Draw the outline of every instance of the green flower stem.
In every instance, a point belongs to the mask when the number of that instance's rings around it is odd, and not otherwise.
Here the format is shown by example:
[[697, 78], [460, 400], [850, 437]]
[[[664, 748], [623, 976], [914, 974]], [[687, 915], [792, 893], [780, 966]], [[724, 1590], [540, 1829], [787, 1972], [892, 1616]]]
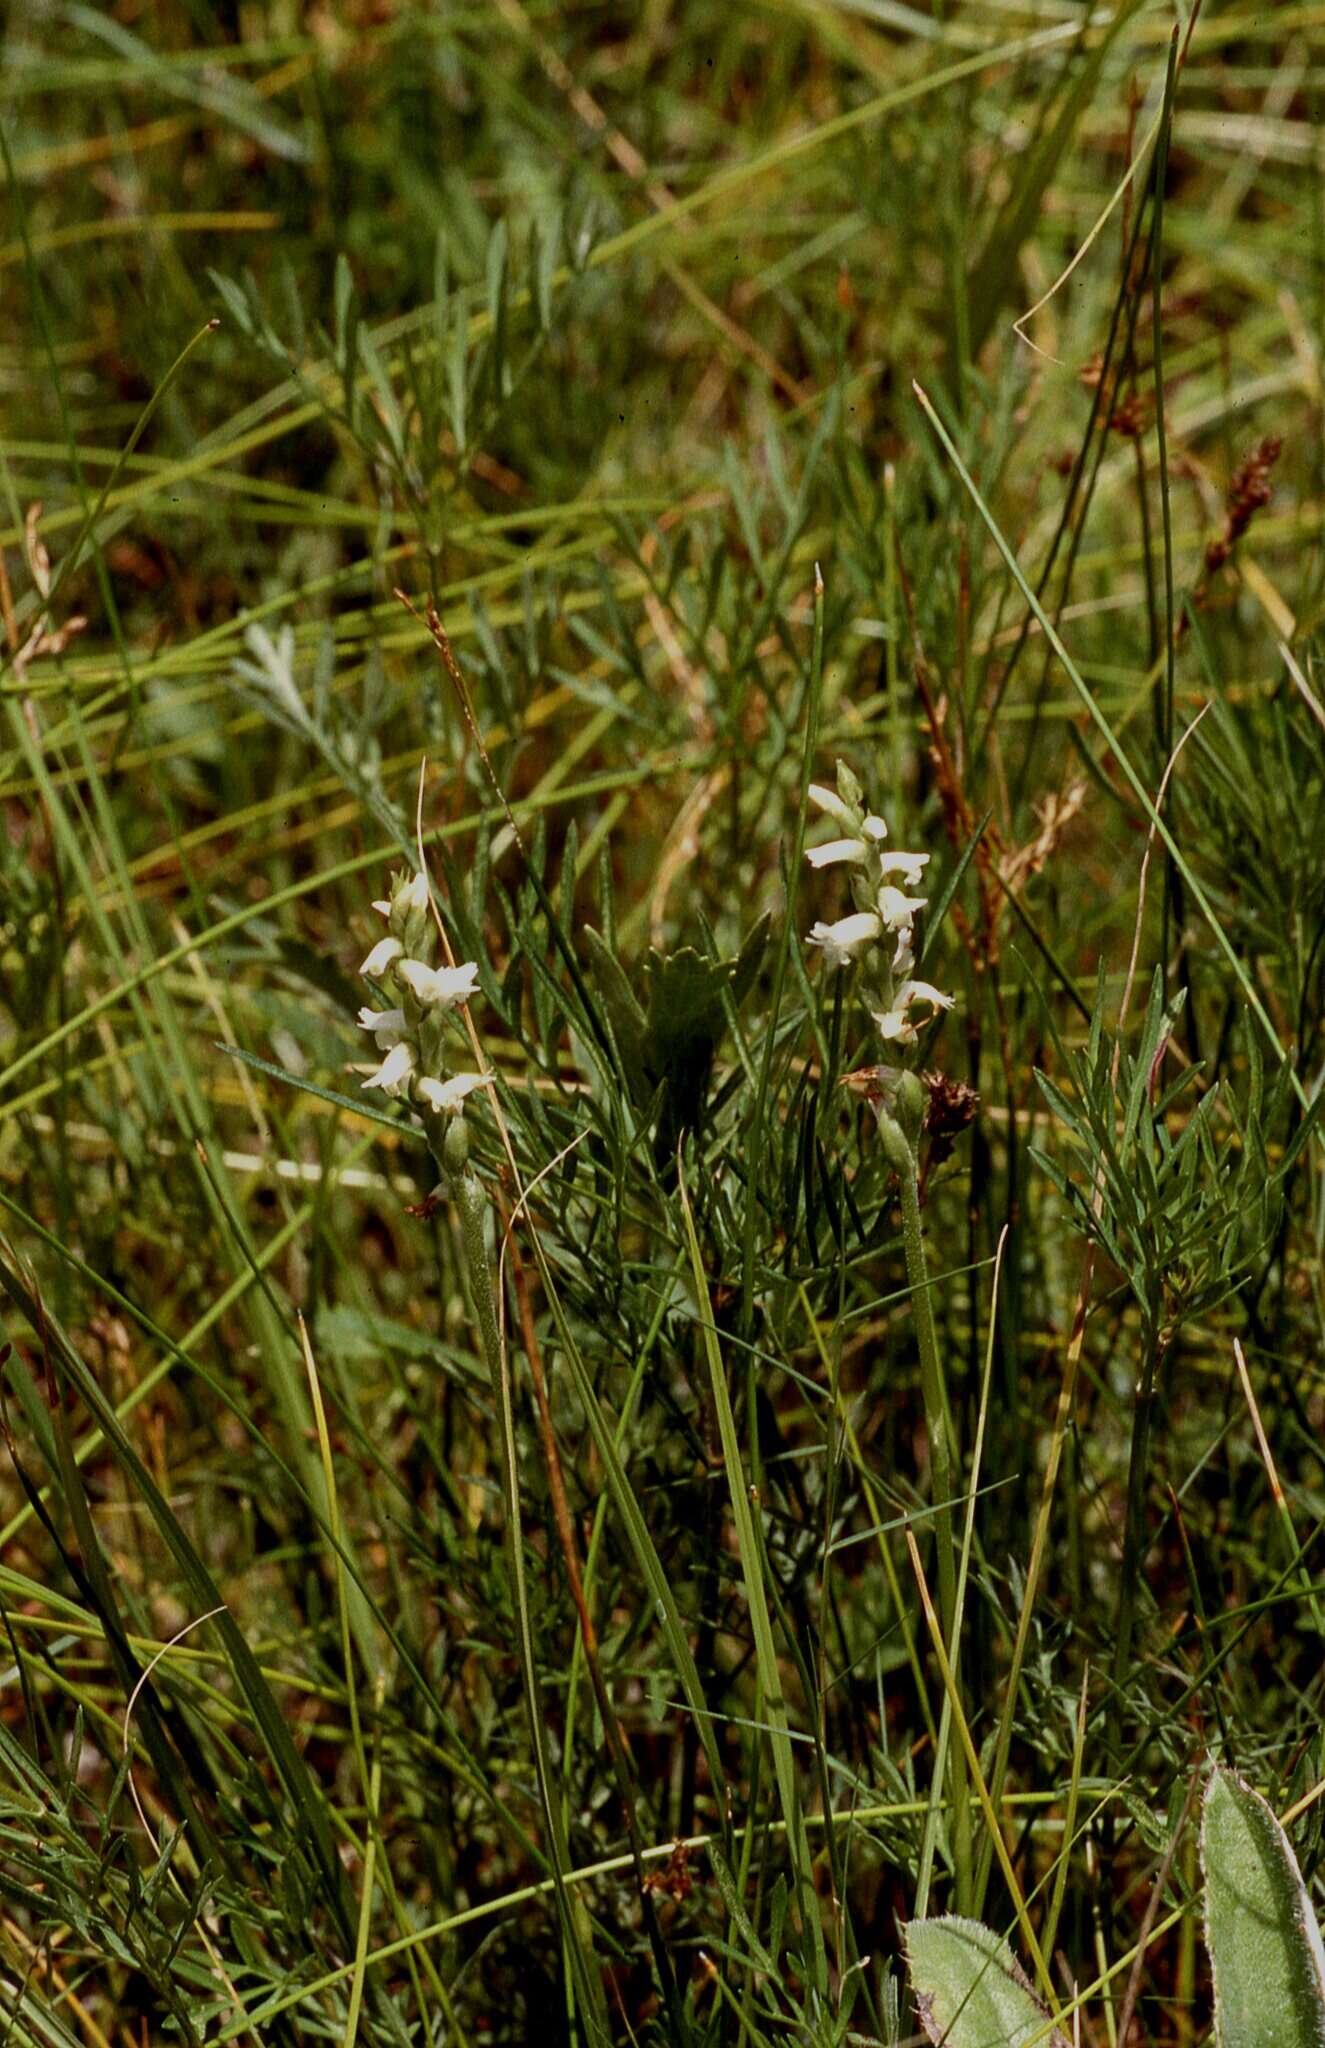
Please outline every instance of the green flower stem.
[[907, 1170], [899, 1172], [905, 1254], [920, 1361], [921, 1383], [929, 1444], [939, 1587], [939, 1611], [947, 1641], [955, 1618], [957, 1566], [952, 1511], [955, 1458], [955, 1432], [935, 1327], [914, 1158], [909, 1157]]
[[532, 1637], [520, 1517], [518, 1460], [511, 1382], [506, 1350], [499, 1327], [486, 1232], [489, 1202], [478, 1179], [463, 1161], [464, 1146], [453, 1141], [464, 1133], [461, 1119], [452, 1119], [445, 1146], [435, 1146], [458, 1217], [462, 1250], [499, 1420], [504, 1494], [521, 1658], [534, 1759], [548, 1835], [553, 1876], [567, 1955], [590, 2040], [607, 2042], [609, 2033], [601, 1980], [592, 1966], [592, 1938], [586, 1908], [566, 1886], [569, 1858], [560, 1804], [555, 1791]]
[[[960, 1645], [957, 1639], [957, 1554], [952, 1507], [958, 1458], [955, 1430], [934, 1318], [919, 1196], [918, 1164], [913, 1144], [904, 1138], [901, 1146], [890, 1145], [898, 1171], [903, 1217], [904, 1248], [920, 1362], [922, 1395], [929, 1443], [941, 1627], [955, 1684], [960, 1688]], [[952, 1810], [958, 1910], [968, 1912], [973, 1872], [970, 1815], [966, 1763], [960, 1744], [950, 1744], [946, 1760]], [[893, 1125], [892, 1132], [902, 1138], [899, 1126]], [[942, 1769], [945, 1761], [940, 1754], [937, 1766]]]
[[1145, 1362], [1136, 1395], [1129, 1457], [1116, 1638], [1112, 1674], [1114, 1691], [1109, 1716], [1114, 1754], [1120, 1753], [1125, 1686], [1135, 1626], [1138, 1587], [1146, 1545], [1146, 1496], [1150, 1457], [1150, 1443], [1156, 1386], [1163, 1356], [1162, 1340], [1146, 1343]]

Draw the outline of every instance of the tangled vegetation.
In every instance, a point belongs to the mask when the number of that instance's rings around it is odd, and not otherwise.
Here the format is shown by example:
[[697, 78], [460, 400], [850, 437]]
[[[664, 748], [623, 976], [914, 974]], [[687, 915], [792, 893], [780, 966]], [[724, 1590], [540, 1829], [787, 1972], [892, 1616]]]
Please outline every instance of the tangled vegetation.
[[944, 2009], [908, 1982], [908, 1928], [965, 1926], [1060, 2042], [1175, 2048], [1213, 2038], [1199, 1813], [1212, 1783], [1239, 1849], [1269, 1841], [1303, 1928], [1320, 1909], [1325, 1381], [1325, 550], [1325, 10], [1318, 0], [759, 0], [556, 7], [551, 1], [31, 0], [0, 26], [0, 380], [0, 1395], [0, 2043], [76, 2048], [185, 2044], [900, 2044]]

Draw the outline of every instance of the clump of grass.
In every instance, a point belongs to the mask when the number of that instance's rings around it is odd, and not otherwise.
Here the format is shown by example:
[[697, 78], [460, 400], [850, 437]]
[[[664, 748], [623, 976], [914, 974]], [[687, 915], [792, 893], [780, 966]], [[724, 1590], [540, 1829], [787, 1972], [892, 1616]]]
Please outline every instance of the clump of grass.
[[[0, 1275], [3, 1363], [0, 1981], [14, 2042], [817, 2042], [913, 2039], [903, 1929], [953, 1912], [1036, 1971], [1008, 2000], [1096, 2043], [1194, 2043], [1210, 2014], [1191, 1791], [1211, 1753], [1293, 1810], [1304, 1893], [1318, 1867], [1322, 1019], [1325, 1015], [1319, 394], [1322, 225], [1312, 181], [1325, 14], [1167, 13], [692, 7], [585, 16], [494, 0], [466, 9], [225, 10], [21, 10], [2, 30], [4, 530], [0, 535]], [[813, 866], [819, 815], [852, 851]]]

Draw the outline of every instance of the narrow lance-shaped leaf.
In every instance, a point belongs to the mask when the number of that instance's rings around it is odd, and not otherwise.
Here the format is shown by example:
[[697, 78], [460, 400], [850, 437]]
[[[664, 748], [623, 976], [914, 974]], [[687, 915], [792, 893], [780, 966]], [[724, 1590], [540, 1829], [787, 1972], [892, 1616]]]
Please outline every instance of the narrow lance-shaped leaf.
[[1268, 1803], [1232, 1771], [1214, 1769], [1205, 1796], [1201, 1845], [1206, 1887], [1206, 1934], [1215, 1986], [1215, 2038], [1219, 2048], [1325, 2048], [1325, 1952], [1319, 1926], [1290, 1843]]

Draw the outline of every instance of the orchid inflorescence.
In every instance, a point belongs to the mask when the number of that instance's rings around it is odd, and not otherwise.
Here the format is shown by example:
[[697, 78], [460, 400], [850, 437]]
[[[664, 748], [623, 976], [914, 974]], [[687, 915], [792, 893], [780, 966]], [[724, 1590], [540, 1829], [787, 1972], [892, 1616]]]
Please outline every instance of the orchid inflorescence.
[[358, 1025], [373, 1037], [382, 1062], [361, 1084], [410, 1101], [418, 1109], [449, 1118], [462, 1114], [467, 1096], [488, 1082], [484, 1074], [452, 1072], [446, 1054], [446, 1022], [476, 991], [479, 969], [474, 961], [457, 966], [432, 964], [435, 936], [426, 875], [401, 873], [393, 877], [390, 897], [372, 905], [389, 926], [362, 962], [359, 972], [397, 997], [394, 1006], [379, 1009], [368, 1006], [359, 1009]]
[[859, 960], [864, 973], [870, 1014], [882, 1039], [889, 1044], [910, 1044], [917, 1038], [916, 1008], [929, 1005], [929, 1016], [952, 1007], [953, 999], [925, 981], [911, 978], [915, 962], [914, 915], [926, 906], [927, 897], [906, 893], [920, 886], [929, 854], [886, 850], [887, 826], [882, 818], [865, 810], [862, 786], [850, 769], [839, 761], [836, 789], [810, 784], [809, 798], [841, 829], [842, 835], [807, 850], [807, 858], [815, 869], [841, 864], [849, 868], [855, 911], [833, 922], [818, 921], [808, 935], [810, 943], [821, 948], [829, 968], [839, 969]]

